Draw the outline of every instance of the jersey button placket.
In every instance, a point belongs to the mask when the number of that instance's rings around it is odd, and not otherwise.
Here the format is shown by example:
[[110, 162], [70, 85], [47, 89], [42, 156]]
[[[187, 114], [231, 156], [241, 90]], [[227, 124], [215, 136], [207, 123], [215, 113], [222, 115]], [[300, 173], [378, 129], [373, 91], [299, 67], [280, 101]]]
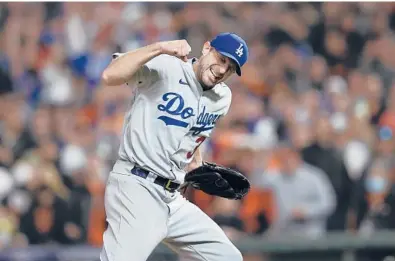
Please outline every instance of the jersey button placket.
[[[188, 160], [189, 159], [192, 158], [196, 150], [204, 140], [206, 138], [201, 139], [202, 137], [193, 136], [193, 133], [191, 133], [186, 136], [190, 139], [191, 139], [195, 140], [196, 144], [196, 146], [193, 150], [188, 152], [186, 156]], [[196, 107], [196, 114], [190, 127], [190, 128], [198, 126], [197, 125], [197, 121], [199, 114], [201, 110], [201, 104], [202, 94], [198, 99], [198, 103]]]
[[197, 124], [197, 120], [200, 112], [201, 110], [201, 100], [203, 96], [201, 93], [200, 96], [199, 95], [198, 100], [196, 108], [196, 113], [194, 117], [193, 121], [190, 127], [192, 128], [193, 127]]

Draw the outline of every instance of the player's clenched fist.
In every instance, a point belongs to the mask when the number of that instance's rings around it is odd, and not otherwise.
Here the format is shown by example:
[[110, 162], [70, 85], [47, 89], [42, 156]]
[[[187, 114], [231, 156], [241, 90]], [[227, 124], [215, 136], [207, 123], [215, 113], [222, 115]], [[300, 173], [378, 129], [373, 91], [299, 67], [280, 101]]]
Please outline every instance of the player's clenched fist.
[[175, 56], [181, 59], [186, 62], [188, 58], [187, 57], [190, 52], [191, 52], [191, 48], [187, 41], [185, 40], [174, 40], [176, 41], [172, 41], [160, 42], [159, 44], [161, 49], [161, 53], [170, 55]]

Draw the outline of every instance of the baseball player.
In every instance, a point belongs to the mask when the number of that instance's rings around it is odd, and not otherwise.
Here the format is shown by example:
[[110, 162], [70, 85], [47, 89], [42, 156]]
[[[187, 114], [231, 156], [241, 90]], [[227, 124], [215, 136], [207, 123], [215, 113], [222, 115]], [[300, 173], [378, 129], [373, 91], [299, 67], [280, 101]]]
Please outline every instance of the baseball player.
[[102, 79], [106, 86], [125, 84], [135, 87], [135, 93], [132, 99], [131, 106], [125, 117], [119, 156], [108, 179], [105, 196], [105, 207], [108, 225], [103, 237], [104, 243], [100, 256], [100, 261], [145, 261], [161, 241], [178, 253], [182, 260], [198, 261], [239, 261], [243, 259], [241, 254], [231, 242], [217, 224], [195, 205], [186, 200], [179, 191], [186, 173], [202, 164], [202, 157], [198, 148], [209, 136], [219, 119], [228, 112], [231, 101], [231, 90], [223, 82], [234, 73], [241, 75], [241, 68], [247, 60], [248, 50], [246, 42], [235, 33], [222, 33], [204, 44], [200, 58], [187, 59], [192, 47], [184, 40], [179, 40], [155, 43], [123, 54], [114, 54], [113, 61], [103, 72]]

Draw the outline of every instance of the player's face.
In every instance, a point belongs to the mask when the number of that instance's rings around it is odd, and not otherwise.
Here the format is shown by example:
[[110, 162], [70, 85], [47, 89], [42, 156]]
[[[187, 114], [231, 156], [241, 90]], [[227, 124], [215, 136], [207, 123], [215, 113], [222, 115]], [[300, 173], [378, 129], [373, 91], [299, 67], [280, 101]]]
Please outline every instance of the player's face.
[[217, 84], [226, 80], [236, 71], [236, 64], [232, 60], [218, 52], [207, 43], [206, 43], [203, 50], [203, 54], [199, 62], [199, 67], [197, 71], [197, 75], [198, 79], [201, 83], [205, 89], [211, 89]]

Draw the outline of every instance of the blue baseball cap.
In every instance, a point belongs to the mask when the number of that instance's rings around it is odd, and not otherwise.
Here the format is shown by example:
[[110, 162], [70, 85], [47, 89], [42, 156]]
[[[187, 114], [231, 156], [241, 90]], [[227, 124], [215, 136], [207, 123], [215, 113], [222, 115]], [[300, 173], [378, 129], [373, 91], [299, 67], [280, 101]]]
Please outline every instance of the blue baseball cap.
[[216, 49], [219, 53], [233, 60], [237, 65], [236, 69], [236, 73], [241, 77], [241, 67], [246, 63], [248, 56], [248, 47], [245, 41], [239, 36], [236, 34], [227, 32], [225, 33], [221, 33], [216, 36], [211, 42], [211, 46]]

